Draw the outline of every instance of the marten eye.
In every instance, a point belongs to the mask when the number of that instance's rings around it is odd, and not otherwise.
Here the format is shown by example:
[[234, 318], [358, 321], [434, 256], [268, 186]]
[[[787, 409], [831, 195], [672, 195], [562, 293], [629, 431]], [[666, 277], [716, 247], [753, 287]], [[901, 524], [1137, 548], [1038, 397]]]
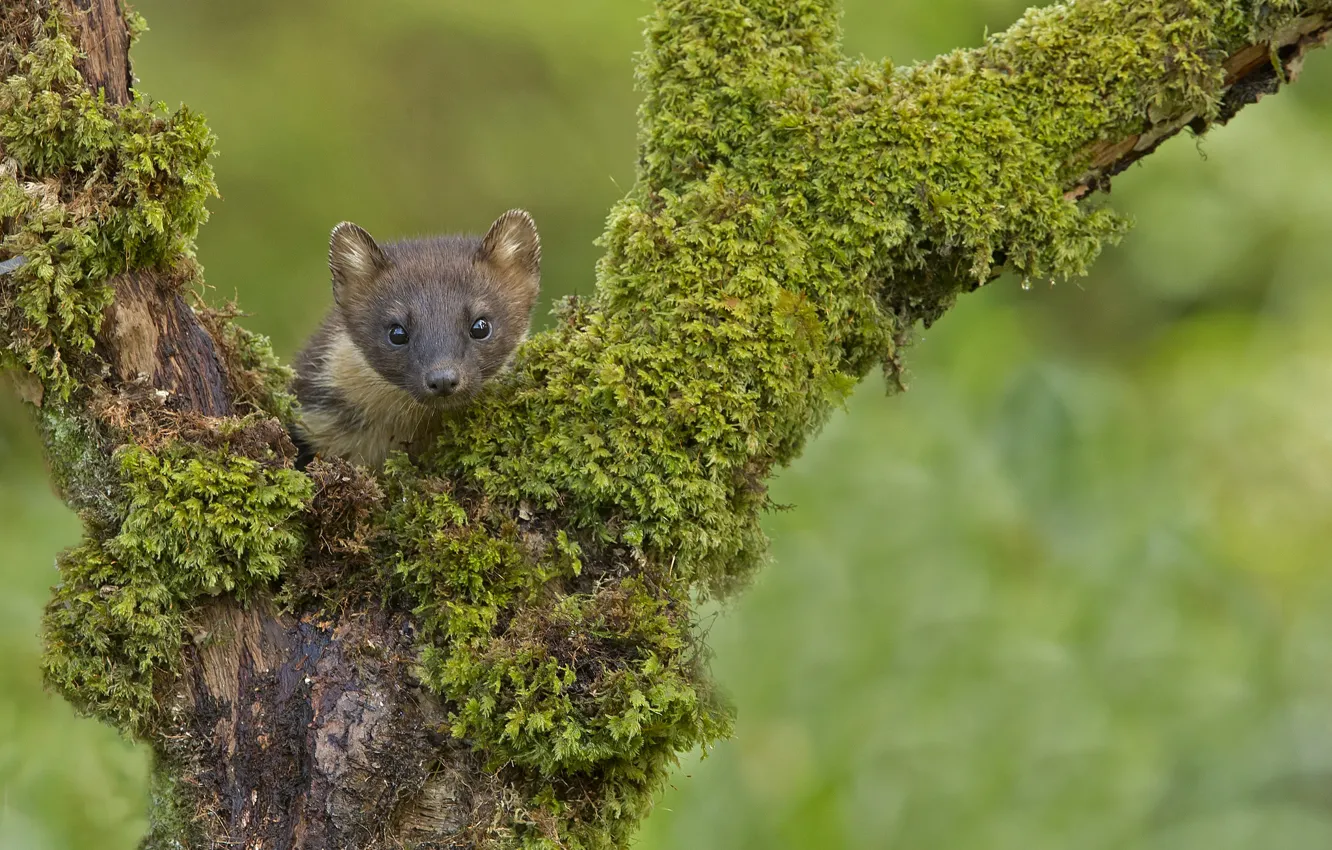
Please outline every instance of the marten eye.
[[398, 347], [406, 345], [409, 340], [409, 334], [402, 325], [396, 324], [391, 326], [388, 332], [388, 339], [391, 344]]
[[483, 340], [491, 336], [492, 332], [492, 327], [490, 322], [485, 318], [478, 318], [472, 324], [470, 330], [470, 337], [476, 340]]

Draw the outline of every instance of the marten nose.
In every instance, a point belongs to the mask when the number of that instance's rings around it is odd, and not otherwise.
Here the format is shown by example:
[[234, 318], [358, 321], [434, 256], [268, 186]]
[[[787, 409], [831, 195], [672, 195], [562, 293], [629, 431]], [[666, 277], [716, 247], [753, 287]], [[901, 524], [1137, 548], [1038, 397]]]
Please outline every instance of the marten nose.
[[426, 388], [433, 394], [440, 396], [447, 396], [456, 391], [460, 382], [460, 377], [458, 372], [455, 368], [449, 367], [441, 369], [436, 369], [429, 372], [426, 377]]

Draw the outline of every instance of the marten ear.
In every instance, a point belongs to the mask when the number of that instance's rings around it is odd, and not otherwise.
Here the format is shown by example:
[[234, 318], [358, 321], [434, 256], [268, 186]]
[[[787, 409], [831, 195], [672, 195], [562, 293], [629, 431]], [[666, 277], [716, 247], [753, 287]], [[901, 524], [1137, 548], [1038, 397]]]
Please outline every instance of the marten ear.
[[484, 238], [474, 260], [479, 264], [485, 264], [493, 270], [498, 278], [534, 302], [539, 287], [540, 271], [540, 240], [533, 218], [524, 210], [510, 210], [502, 215], [494, 222]]
[[329, 261], [335, 302], [345, 304], [369, 287], [381, 272], [389, 267], [389, 260], [368, 232], [351, 222], [342, 222], [333, 229], [330, 239]]

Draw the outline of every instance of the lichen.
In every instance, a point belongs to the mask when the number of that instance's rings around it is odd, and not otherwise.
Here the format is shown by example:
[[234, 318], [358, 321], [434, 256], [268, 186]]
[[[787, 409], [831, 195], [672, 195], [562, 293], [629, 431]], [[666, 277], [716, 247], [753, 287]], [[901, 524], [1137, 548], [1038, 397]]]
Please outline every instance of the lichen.
[[95, 419], [69, 405], [49, 401], [40, 409], [37, 420], [43, 439], [53, 484], [57, 492], [67, 504], [78, 512], [86, 527], [99, 534], [114, 528], [123, 512], [117, 500], [116, 475], [107, 446], [108, 436], [107, 429]]
[[87, 91], [75, 64], [78, 55], [62, 16], [53, 12], [25, 52], [11, 59], [18, 71], [0, 83], [0, 147], [8, 161], [0, 166], [0, 220], [7, 223], [0, 245], [0, 258], [23, 256], [27, 263], [0, 279], [0, 331], [6, 344], [0, 351], [0, 367], [25, 369], [42, 382], [47, 396], [66, 401], [93, 370], [76, 365], [87, 362], [112, 292], [107, 280], [129, 269], [168, 268], [192, 256], [195, 234], [207, 217], [206, 200], [216, 194], [211, 165], [213, 138], [202, 118], [183, 107], [171, 114], [137, 94], [123, 107]]
[[202, 845], [206, 838], [203, 834], [204, 823], [194, 805], [193, 791], [182, 777], [186, 775], [186, 766], [166, 758], [159, 753], [152, 770], [149, 789], [150, 800], [148, 828], [140, 844], [143, 849], [181, 850]]

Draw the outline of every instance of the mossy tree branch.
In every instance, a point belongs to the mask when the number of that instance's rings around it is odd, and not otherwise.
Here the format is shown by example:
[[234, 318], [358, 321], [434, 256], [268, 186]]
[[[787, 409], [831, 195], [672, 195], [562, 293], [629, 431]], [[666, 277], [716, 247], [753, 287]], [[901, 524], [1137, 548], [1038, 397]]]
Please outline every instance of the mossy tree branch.
[[62, 579], [45, 617], [48, 680], [77, 706], [149, 742], [157, 756], [151, 846], [379, 847], [483, 845], [610, 847], [625, 843], [681, 752], [724, 736], [729, 714], [710, 688], [691, 616], [696, 599], [741, 587], [762, 556], [766, 477], [793, 457], [858, 381], [878, 364], [897, 380], [907, 334], [1006, 267], [1026, 278], [1079, 275], [1124, 224], [1091, 200], [1115, 174], [1185, 127], [1200, 133], [1288, 80], [1332, 28], [1332, 2], [1080, 0], [1034, 12], [981, 47], [903, 69], [841, 56], [837, 4], [828, 0], [658, 0], [647, 29], [639, 181], [611, 215], [593, 298], [564, 305], [559, 327], [528, 342], [512, 375], [448, 428], [426, 458], [395, 460], [378, 480], [339, 461], [292, 470], [286, 373], [262, 341], [182, 293], [198, 276], [191, 245], [212, 188], [211, 136], [188, 110], [166, 115], [130, 92], [127, 49], [134, 26], [115, 0], [21, 0], [0, 11], [0, 258], [27, 261], [0, 278], [0, 333], [5, 361], [36, 406], [56, 481], [85, 521], [86, 541], [61, 557]]

